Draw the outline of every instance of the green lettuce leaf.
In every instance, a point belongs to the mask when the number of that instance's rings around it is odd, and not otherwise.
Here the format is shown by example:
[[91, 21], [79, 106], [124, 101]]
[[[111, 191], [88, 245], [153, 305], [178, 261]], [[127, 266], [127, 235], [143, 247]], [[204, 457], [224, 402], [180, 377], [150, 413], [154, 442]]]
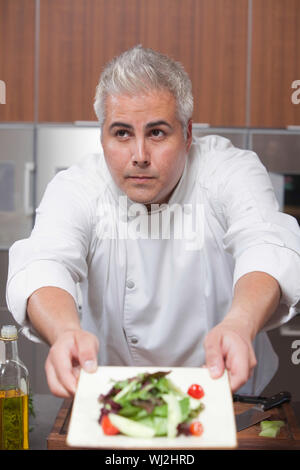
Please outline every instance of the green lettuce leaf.
[[261, 431], [258, 435], [264, 437], [269, 437], [273, 438], [277, 436], [279, 432], [281, 427], [285, 425], [284, 421], [279, 420], [269, 421], [266, 420], [261, 422]]
[[155, 436], [163, 436], [167, 435], [168, 425], [168, 419], [163, 417], [155, 416], [149, 416], [137, 421], [140, 423], [150, 427], [155, 430]]

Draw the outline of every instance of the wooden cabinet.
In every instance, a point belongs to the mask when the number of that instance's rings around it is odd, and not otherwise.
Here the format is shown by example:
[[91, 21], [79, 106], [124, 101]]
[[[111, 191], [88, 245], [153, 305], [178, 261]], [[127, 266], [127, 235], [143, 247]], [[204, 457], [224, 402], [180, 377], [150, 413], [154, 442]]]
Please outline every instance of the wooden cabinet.
[[[192, 29], [185, 43], [179, 45], [177, 55], [185, 66], [192, 79], [193, 85], [195, 105], [194, 122], [208, 123], [212, 126], [237, 127], [242, 127], [246, 125], [246, 94], [247, 46], [247, 0], [208, 0], [200, 1], [196, 0], [190, 3], [187, 27]], [[180, 35], [179, 44], [183, 40]]]
[[[289, 125], [300, 125], [300, 104], [293, 104], [291, 98], [294, 91], [291, 87], [293, 82], [300, 79], [300, 0], [207, 0], [38, 0], [0, 0], [0, 79], [6, 82], [7, 97], [5, 105], [0, 104], [0, 121], [32, 121], [36, 118], [40, 122], [69, 122], [85, 120], [96, 121], [93, 106], [94, 94], [102, 68], [110, 59], [136, 44], [140, 44], [160, 51], [183, 63], [192, 80], [195, 101], [194, 122], [208, 123], [213, 127], [238, 127], [285, 128]], [[35, 15], [38, 15], [39, 30], [35, 31]], [[35, 50], [40, 52], [35, 58]]]
[[252, 34], [251, 77], [250, 126], [262, 128], [284, 128], [290, 125], [300, 125], [300, 104], [293, 104], [291, 98], [293, 91], [291, 84], [296, 80], [300, 80], [300, 0], [252, 0]]
[[226, 126], [245, 126], [245, 108], [247, 32], [247, 0], [75, 0], [40, 0], [40, 52], [39, 121], [59, 121], [96, 120], [93, 109], [93, 99], [100, 72], [105, 63], [123, 51], [137, 44], [141, 44], [168, 54], [175, 59], [182, 62], [192, 79], [195, 99], [194, 121]]
[[4, 122], [17, 121], [34, 121], [34, 62], [35, 40], [35, 0], [0, 0], [0, 79], [5, 83], [6, 95], [6, 104], [0, 104], [0, 121]]

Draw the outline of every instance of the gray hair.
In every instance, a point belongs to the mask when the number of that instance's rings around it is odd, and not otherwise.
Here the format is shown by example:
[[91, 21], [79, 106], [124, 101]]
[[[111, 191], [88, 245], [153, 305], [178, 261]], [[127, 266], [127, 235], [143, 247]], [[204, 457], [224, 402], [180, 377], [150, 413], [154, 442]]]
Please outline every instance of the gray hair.
[[143, 48], [140, 44], [116, 57], [106, 65], [100, 77], [100, 80], [96, 90], [94, 105], [94, 109], [99, 121], [101, 128], [105, 119], [105, 103], [107, 95], [130, 94], [134, 95], [138, 92], [147, 92], [156, 89], [166, 89], [172, 93], [176, 100], [177, 106], [177, 116], [182, 125], [184, 134], [186, 137], [187, 125], [192, 116], [193, 110], [193, 100], [191, 80], [181, 64], [171, 59], [165, 55], [148, 48]]

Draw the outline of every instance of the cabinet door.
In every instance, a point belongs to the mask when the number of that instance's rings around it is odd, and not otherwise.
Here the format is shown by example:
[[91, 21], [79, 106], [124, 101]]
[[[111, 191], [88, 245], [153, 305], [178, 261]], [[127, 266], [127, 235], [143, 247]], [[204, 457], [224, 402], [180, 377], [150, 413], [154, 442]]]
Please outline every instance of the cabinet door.
[[[242, 127], [246, 125], [246, 88], [247, 66], [247, 24], [248, 0], [196, 0], [189, 2], [181, 2], [183, 16], [187, 15], [186, 26], [187, 38], [183, 49], [181, 43], [184, 37], [179, 33], [179, 42], [180, 57], [192, 79], [195, 105], [194, 122], [209, 124], [216, 127]], [[189, 3], [190, 8], [185, 9], [185, 3]], [[176, 36], [176, 27], [174, 27], [174, 35]]]
[[33, 129], [7, 128], [0, 128], [0, 143], [1, 141], [0, 153], [0, 248], [3, 249], [9, 248], [14, 241], [23, 238], [28, 237], [32, 229], [33, 211], [33, 173], [34, 169], [33, 160]]
[[250, 134], [250, 146], [259, 156], [263, 163], [269, 171], [275, 172], [281, 174], [300, 174], [300, 134], [296, 133], [279, 131], [264, 131], [252, 131]]
[[41, 201], [48, 183], [49, 183], [58, 172], [66, 169], [73, 165], [78, 163], [84, 159], [88, 154], [101, 152], [100, 135], [100, 130], [98, 127], [92, 128], [87, 127], [43, 125], [38, 128], [37, 135], [37, 150], [36, 197], [36, 204], [39, 205]]
[[247, 34], [247, 0], [65, 0], [42, 0], [40, 6], [40, 48], [39, 117], [40, 121], [72, 122], [78, 120], [96, 120], [93, 108], [93, 100], [101, 69], [106, 62], [125, 50], [138, 44], [158, 50], [183, 63], [192, 80], [195, 100], [194, 122], [205, 122], [215, 126], [245, 126], [245, 109]]
[[252, 34], [251, 115], [250, 123], [251, 127], [270, 128], [284, 128], [290, 125], [300, 125], [300, 104], [292, 104], [292, 94], [296, 91], [292, 87], [293, 82], [300, 79], [300, 0], [253, 0], [252, 17]]
[[30, 122], [34, 121], [34, 63], [35, 41], [35, 0], [0, 0], [0, 75], [2, 94], [5, 86], [5, 100], [0, 99], [0, 121], [4, 122], [19, 121], [26, 121]]

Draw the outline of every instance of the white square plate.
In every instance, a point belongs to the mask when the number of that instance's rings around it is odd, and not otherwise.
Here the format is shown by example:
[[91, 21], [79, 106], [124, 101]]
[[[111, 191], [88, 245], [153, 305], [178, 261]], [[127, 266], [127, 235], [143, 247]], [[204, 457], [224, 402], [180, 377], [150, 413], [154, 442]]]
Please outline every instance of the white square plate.
[[[237, 447], [236, 429], [232, 398], [227, 371], [218, 379], [211, 379], [207, 368], [149, 367], [108, 367], [100, 366], [95, 373], [87, 373], [81, 370], [78, 385], [74, 399], [71, 417], [66, 441], [69, 446], [74, 447], [113, 449], [194, 449], [212, 448], [219, 449], [233, 448]], [[98, 401], [99, 395], [107, 393], [113, 385], [112, 380], [120, 381], [135, 376], [140, 373], [147, 372], [151, 373], [159, 371], [172, 371], [167, 375], [185, 394], [191, 384], [197, 383], [203, 387], [205, 394], [201, 400], [206, 407], [199, 415], [199, 421], [203, 424], [204, 432], [200, 437], [181, 435], [175, 438], [157, 437], [149, 439], [128, 437], [121, 434], [110, 436], [104, 434], [98, 421], [100, 414], [101, 405]]]

